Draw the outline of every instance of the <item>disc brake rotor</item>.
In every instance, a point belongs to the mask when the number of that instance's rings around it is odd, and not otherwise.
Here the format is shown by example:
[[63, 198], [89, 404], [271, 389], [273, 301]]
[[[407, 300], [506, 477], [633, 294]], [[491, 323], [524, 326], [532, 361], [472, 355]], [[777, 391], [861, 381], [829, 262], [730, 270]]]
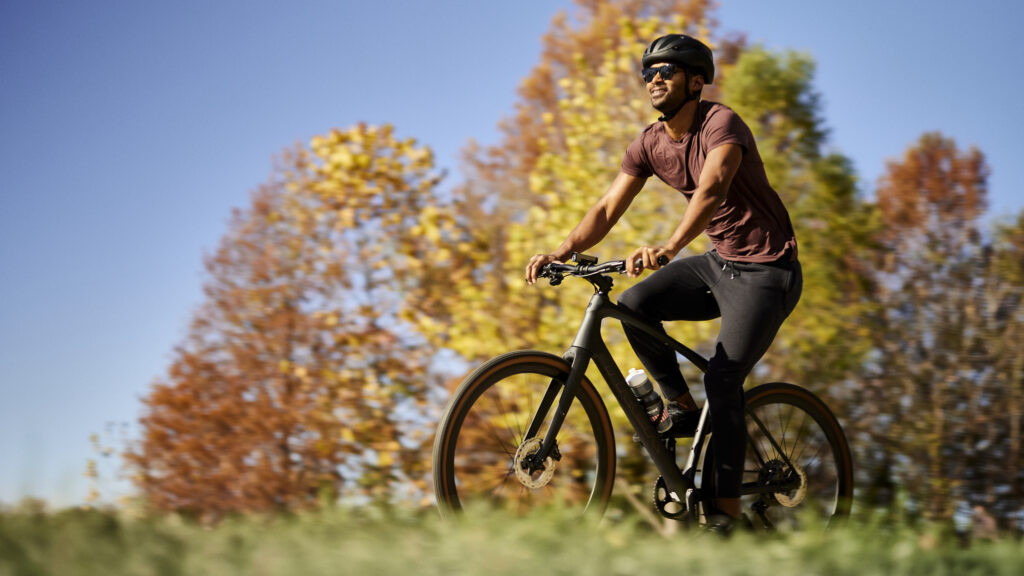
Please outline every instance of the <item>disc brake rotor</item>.
[[773, 495], [775, 500], [781, 505], [785, 507], [795, 507], [802, 503], [806, 496], [807, 490], [807, 479], [806, 474], [800, 466], [793, 463], [792, 468], [799, 477], [800, 481], [799, 487], [795, 490], [789, 493], [784, 493], [780, 492]]
[[556, 466], [555, 460], [549, 456], [544, 461], [539, 469], [531, 470], [523, 465], [526, 458], [538, 452], [542, 443], [542, 438], [534, 437], [523, 442], [518, 449], [515, 456], [513, 466], [516, 477], [523, 486], [532, 489], [540, 488], [548, 484], [553, 476]]

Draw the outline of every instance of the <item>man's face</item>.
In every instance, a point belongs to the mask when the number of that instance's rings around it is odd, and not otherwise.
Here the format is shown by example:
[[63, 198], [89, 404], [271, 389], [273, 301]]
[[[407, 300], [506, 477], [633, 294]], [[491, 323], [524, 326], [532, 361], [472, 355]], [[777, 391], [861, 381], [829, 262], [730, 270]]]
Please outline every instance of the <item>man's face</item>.
[[[658, 73], [653, 76], [646, 86], [650, 96], [652, 105], [658, 111], [664, 113], [678, 108], [686, 98], [686, 91], [684, 86], [686, 79], [686, 75], [681, 68], [667, 63], [660, 62], [652, 64], [648, 72], [658, 70]], [[703, 85], [703, 78], [698, 74], [693, 74], [691, 78], [691, 84], [690, 89], [691, 93], [700, 90]], [[672, 69], [670, 74], [668, 68]]]

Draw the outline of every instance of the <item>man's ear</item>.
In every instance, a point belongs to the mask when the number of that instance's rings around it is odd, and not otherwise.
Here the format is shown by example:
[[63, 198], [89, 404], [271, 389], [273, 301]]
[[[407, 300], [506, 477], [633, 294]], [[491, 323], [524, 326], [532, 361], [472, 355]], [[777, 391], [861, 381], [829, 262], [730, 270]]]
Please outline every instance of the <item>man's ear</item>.
[[692, 92], [697, 92], [701, 91], [705, 84], [704, 80], [703, 75], [699, 74], [694, 74], [691, 78], [691, 85], [690, 87]]

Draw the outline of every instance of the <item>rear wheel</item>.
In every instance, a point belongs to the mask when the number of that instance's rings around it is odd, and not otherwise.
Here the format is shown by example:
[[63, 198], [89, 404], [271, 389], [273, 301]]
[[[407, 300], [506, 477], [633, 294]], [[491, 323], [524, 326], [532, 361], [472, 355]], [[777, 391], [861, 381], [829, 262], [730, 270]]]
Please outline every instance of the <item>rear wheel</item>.
[[[748, 440], [742, 490], [744, 509], [753, 511], [767, 526], [782, 530], [804, 528], [808, 524], [828, 526], [848, 516], [852, 500], [853, 482], [852, 458], [845, 436], [836, 418], [821, 400], [805, 389], [786, 383], [773, 383], [756, 387], [746, 393], [746, 415]], [[774, 491], [764, 489], [773, 486], [780, 488]]]
[[[614, 437], [607, 411], [593, 385], [584, 378], [560, 429], [552, 455], [543, 462], [533, 462], [531, 457], [540, 447], [570, 368], [564, 359], [546, 353], [527, 351], [503, 355], [484, 364], [466, 379], [456, 391], [439, 425], [434, 444], [433, 471], [435, 493], [441, 513], [446, 515], [469, 506], [483, 505], [523, 514], [542, 508], [560, 507], [581, 514], [586, 512], [601, 516], [611, 495], [615, 470]], [[545, 411], [541, 418], [534, 422], [538, 410]]]

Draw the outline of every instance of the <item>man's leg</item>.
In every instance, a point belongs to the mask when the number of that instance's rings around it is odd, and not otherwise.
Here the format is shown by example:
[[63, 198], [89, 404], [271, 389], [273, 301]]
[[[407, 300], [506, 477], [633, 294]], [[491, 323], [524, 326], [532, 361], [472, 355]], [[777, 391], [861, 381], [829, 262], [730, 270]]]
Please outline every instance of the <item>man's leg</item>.
[[704, 380], [709, 401], [713, 436], [712, 451], [716, 466], [715, 506], [721, 511], [734, 517], [740, 516], [739, 488], [741, 483], [746, 445], [743, 386], [745, 378], [770, 345], [782, 323], [796, 305], [802, 286], [798, 262], [788, 269], [763, 265], [727, 263], [721, 280], [716, 284], [714, 291], [722, 312], [721, 332]]
[[[708, 262], [707, 254], [673, 261], [644, 280], [624, 292], [618, 300], [620, 306], [635, 313], [660, 328], [663, 321], [678, 320], [709, 320], [719, 316], [718, 306], [705, 281], [707, 269], [714, 265]], [[696, 405], [689, 393], [687, 385], [679, 369], [675, 351], [636, 328], [623, 322], [624, 332], [637, 355], [650, 375], [660, 386], [665, 396], [671, 400], [682, 400], [679, 404], [688, 409], [695, 409]]]

